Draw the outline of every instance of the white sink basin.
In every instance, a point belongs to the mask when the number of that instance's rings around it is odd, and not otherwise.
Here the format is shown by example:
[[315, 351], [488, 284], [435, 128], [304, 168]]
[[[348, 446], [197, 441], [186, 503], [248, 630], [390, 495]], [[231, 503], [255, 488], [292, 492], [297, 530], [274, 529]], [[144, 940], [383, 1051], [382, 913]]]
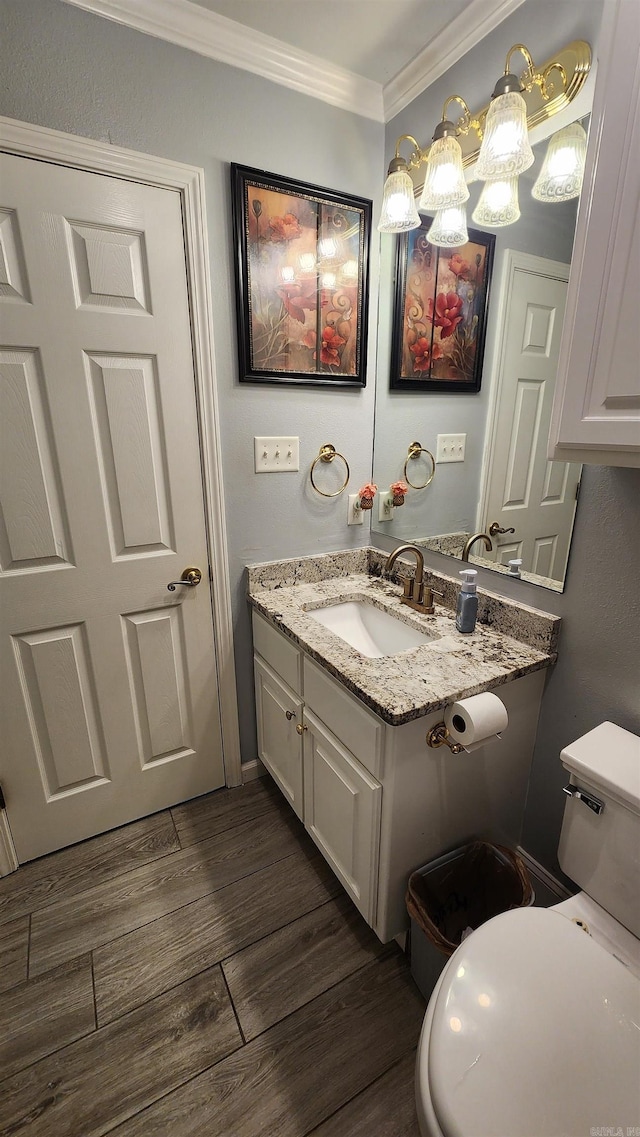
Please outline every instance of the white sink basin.
[[308, 611], [308, 615], [333, 632], [362, 654], [372, 658], [390, 656], [413, 650], [438, 637], [409, 626], [386, 611], [366, 602], [349, 600]]

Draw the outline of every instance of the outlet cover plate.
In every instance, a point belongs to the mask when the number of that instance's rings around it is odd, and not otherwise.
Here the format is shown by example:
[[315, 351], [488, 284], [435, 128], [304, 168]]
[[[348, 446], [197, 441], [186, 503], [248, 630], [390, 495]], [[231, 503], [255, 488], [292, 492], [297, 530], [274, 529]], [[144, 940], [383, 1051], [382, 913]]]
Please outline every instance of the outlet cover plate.
[[378, 496], [378, 522], [386, 522], [393, 519], [393, 514], [392, 495], [390, 491], [379, 491]]
[[364, 516], [364, 512], [360, 507], [360, 499], [358, 494], [352, 494], [348, 496], [348, 516], [347, 525], [359, 525], [363, 524]]
[[465, 457], [466, 437], [466, 433], [461, 434], [437, 434], [436, 462], [440, 464], [451, 462], [463, 462]]
[[294, 472], [299, 470], [299, 438], [288, 436], [262, 436], [254, 438], [254, 465], [255, 473], [280, 472]]

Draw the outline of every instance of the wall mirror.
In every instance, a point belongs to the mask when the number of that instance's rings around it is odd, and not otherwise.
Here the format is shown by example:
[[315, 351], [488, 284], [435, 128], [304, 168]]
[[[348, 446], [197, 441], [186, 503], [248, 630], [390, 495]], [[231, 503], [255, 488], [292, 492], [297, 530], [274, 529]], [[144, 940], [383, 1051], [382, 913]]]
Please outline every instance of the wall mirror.
[[[509, 560], [522, 560], [521, 578], [558, 591], [563, 590], [581, 474], [580, 464], [547, 461], [546, 449], [578, 203], [578, 199], [544, 204], [530, 194], [546, 150], [546, 140], [535, 145], [536, 164], [519, 179], [520, 220], [510, 226], [486, 231], [495, 233], [495, 258], [488, 302], [486, 337], [481, 386], [479, 393], [390, 390], [389, 364], [394, 303], [393, 286], [398, 238], [387, 236], [381, 242], [381, 282], [373, 479], [379, 490], [372, 515], [372, 532], [419, 544], [461, 560], [466, 542], [475, 534], [490, 535], [490, 550], [481, 537], [468, 552], [469, 562], [507, 574]], [[431, 453], [436, 461], [435, 474], [425, 489], [410, 489], [399, 508], [389, 504], [388, 486], [409, 474], [409, 481], [418, 486], [428, 481], [432, 472]], [[470, 184], [469, 219], [478, 200], [483, 183]], [[464, 436], [464, 458], [460, 460], [460, 444], [449, 442], [443, 436]]]

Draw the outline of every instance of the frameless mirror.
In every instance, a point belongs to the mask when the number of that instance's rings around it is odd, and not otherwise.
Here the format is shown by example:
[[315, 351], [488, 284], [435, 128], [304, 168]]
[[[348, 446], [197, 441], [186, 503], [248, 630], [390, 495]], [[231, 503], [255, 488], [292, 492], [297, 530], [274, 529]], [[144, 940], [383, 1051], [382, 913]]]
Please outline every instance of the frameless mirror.
[[[563, 590], [581, 474], [579, 464], [547, 461], [546, 451], [578, 201], [546, 203], [535, 200], [530, 192], [546, 152], [547, 141], [534, 146], [535, 165], [519, 178], [520, 219], [515, 224], [492, 230], [496, 236], [493, 273], [489, 288], [481, 388], [477, 394], [428, 390], [391, 390], [388, 366], [394, 297], [381, 288], [373, 479], [380, 490], [373, 506], [372, 531], [414, 543], [507, 574], [509, 560], [522, 560], [521, 577], [557, 591]], [[444, 286], [464, 299], [465, 277], [458, 272], [462, 259], [451, 260], [460, 250], [439, 249], [437, 255]], [[424, 489], [410, 489], [400, 507], [389, 504], [388, 490], [392, 483], [402, 479], [419, 486], [427, 482], [432, 471], [431, 453], [435, 460], [435, 476]], [[383, 238], [381, 248], [381, 281], [393, 281], [396, 261], [395, 239]], [[468, 206], [469, 225], [481, 230], [471, 219], [483, 185], [474, 181]], [[423, 450], [409, 454], [417, 442]], [[408, 281], [413, 267], [407, 264]]]

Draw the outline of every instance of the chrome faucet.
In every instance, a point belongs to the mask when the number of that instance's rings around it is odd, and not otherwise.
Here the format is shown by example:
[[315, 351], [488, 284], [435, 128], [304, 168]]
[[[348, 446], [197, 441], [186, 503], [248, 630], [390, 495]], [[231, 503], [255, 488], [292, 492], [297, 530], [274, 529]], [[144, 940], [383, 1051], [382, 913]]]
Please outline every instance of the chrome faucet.
[[434, 608], [433, 595], [443, 595], [433, 590], [430, 586], [424, 584], [424, 559], [422, 551], [416, 545], [406, 544], [398, 547], [388, 557], [383, 570], [383, 575], [389, 574], [398, 556], [403, 553], [410, 551], [416, 555], [416, 570], [413, 578], [406, 576], [404, 580], [404, 590], [401, 602], [424, 614], [434, 614]]
[[484, 541], [485, 547], [487, 551], [493, 551], [493, 545], [489, 536], [485, 533], [481, 532], [473, 535], [467, 540], [464, 546], [461, 559], [466, 562], [468, 562], [471, 549], [476, 542], [480, 540]]

